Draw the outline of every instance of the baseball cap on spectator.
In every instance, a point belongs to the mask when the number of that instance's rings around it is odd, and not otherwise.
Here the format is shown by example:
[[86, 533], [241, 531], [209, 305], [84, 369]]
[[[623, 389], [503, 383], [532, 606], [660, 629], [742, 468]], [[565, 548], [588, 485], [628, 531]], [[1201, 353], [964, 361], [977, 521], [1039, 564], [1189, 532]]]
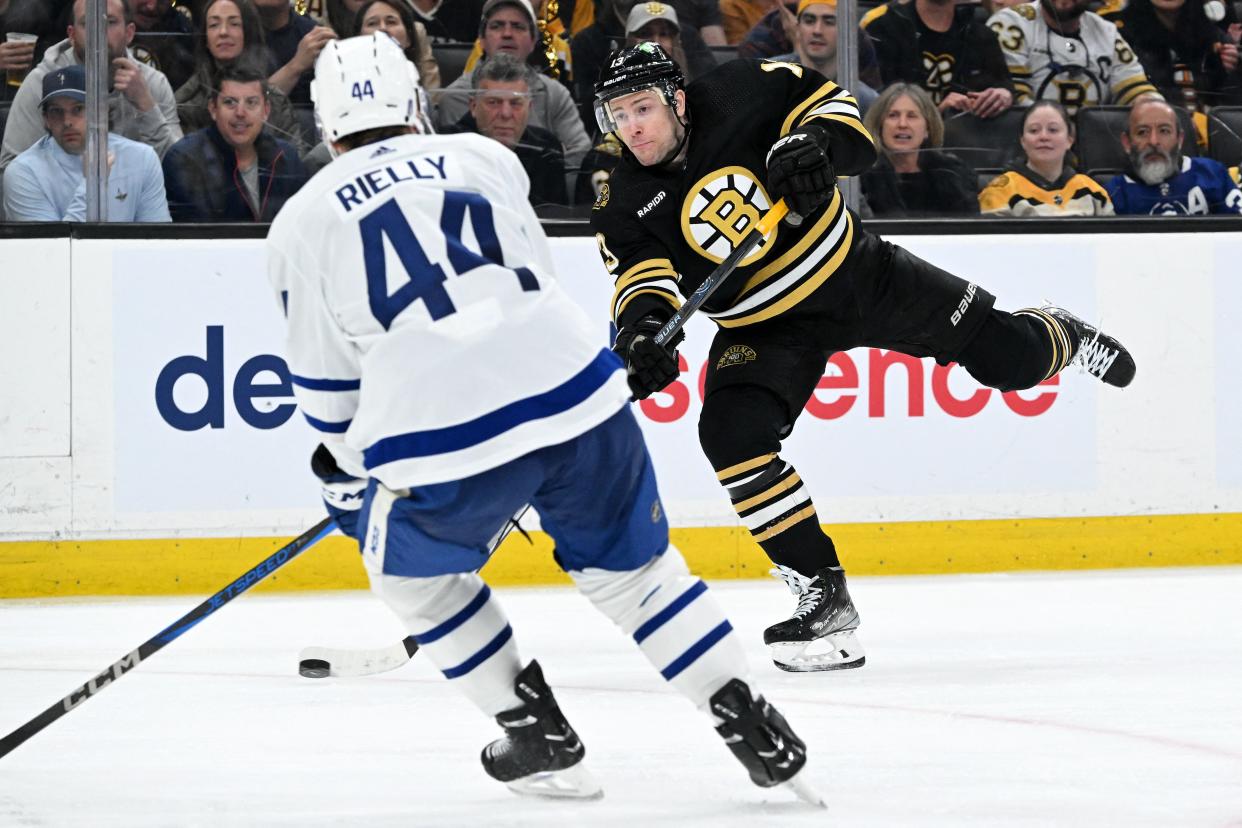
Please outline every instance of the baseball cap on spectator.
[[532, 33], [538, 33], [537, 18], [529, 0], [487, 0], [482, 9], [481, 18], [481, 26], [485, 25], [492, 13], [498, 8], [505, 5], [517, 7], [529, 18]]
[[799, 0], [795, 13], [800, 16], [809, 6], [814, 5], [821, 4], [836, 8], [836, 0]]
[[43, 96], [39, 106], [46, 106], [49, 100], [55, 97], [67, 97], [84, 102], [86, 98], [85, 86], [86, 82], [85, 69], [83, 65], [75, 64], [54, 70], [44, 77], [42, 86]]
[[655, 19], [662, 19], [668, 21], [676, 30], [680, 31], [680, 27], [676, 12], [673, 7], [657, 0], [651, 0], [647, 2], [640, 1], [631, 8], [626, 23], [626, 34], [636, 32]]

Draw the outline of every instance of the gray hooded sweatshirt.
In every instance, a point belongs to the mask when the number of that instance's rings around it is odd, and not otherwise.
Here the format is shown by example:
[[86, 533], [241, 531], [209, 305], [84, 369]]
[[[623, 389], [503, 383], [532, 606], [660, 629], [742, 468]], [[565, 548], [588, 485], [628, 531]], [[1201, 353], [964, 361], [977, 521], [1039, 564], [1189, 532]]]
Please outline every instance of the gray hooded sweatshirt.
[[[110, 131], [152, 147], [160, 157], [183, 136], [179, 121], [174, 93], [165, 75], [136, 59], [133, 53], [127, 51], [127, 56], [138, 65], [155, 104], [149, 112], [140, 112], [122, 93], [114, 91], [109, 94]], [[32, 146], [46, 134], [40, 106], [44, 76], [56, 69], [78, 63], [71, 40], [66, 39], [48, 49], [39, 65], [32, 69], [13, 100], [0, 148], [0, 173], [19, 154]]]

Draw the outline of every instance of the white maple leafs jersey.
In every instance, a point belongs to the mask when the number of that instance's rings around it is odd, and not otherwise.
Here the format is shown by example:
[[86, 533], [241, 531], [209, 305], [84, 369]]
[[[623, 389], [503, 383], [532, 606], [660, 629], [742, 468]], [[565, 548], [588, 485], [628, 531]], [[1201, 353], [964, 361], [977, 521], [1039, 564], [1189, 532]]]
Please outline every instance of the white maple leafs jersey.
[[527, 199], [529, 180], [515, 155], [502, 145], [476, 134], [402, 136], [354, 149], [320, 171], [277, 215], [267, 240], [269, 276], [288, 319], [287, 358], [297, 400], [304, 415], [349, 474], [374, 477], [393, 489], [455, 480], [493, 468], [538, 448], [564, 442], [605, 421], [628, 403], [630, 394], [620, 360], [607, 349], [606, 332], [556, 285], [548, 242]]
[[1158, 94], [1133, 51], [1113, 24], [1090, 11], [1081, 15], [1079, 32], [1071, 36], [1062, 35], [1052, 30], [1043, 19], [1038, 1], [1001, 9], [989, 18], [988, 25], [996, 33], [1017, 93], [1015, 103], [1027, 103], [1042, 99], [1057, 101], [1073, 116], [1080, 107], [1098, 105], [1128, 105], [1145, 93]]

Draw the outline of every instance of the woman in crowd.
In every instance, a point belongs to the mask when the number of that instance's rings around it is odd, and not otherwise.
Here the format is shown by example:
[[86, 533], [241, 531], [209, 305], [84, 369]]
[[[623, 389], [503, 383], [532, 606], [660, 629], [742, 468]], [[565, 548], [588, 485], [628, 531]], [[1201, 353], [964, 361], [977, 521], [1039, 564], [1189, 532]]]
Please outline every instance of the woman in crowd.
[[[181, 126], [186, 135], [210, 125], [212, 120], [208, 110], [208, 103], [215, 76], [225, 67], [244, 66], [262, 72], [266, 70], [268, 58], [264, 46], [264, 32], [258, 13], [251, 0], [209, 0], [202, 9], [196, 33], [196, 67], [194, 75], [175, 92]], [[307, 138], [287, 97], [274, 87], [269, 90], [271, 112], [267, 124], [279, 137], [291, 143], [302, 154], [307, 147]]]
[[1066, 159], [1074, 140], [1074, 129], [1063, 107], [1054, 101], [1043, 100], [1035, 103], [1026, 112], [1021, 126], [1020, 143], [1023, 157], [986, 186], [979, 196], [980, 209], [986, 215], [1008, 217], [1050, 217], [1112, 215], [1114, 211], [1106, 190], [1088, 176], [1077, 172]]
[[876, 164], [862, 176], [863, 193], [872, 214], [877, 217], [926, 217], [957, 214], [978, 214], [979, 208], [974, 171], [954, 156], [935, 150], [943, 144], [944, 124], [935, 104], [922, 88], [904, 83], [896, 83], [888, 87], [871, 106], [865, 118], [865, 123], [872, 135], [878, 139], [880, 153]]
[[353, 19], [351, 33], [337, 31], [343, 38], [356, 34], [367, 35], [377, 31], [384, 31], [400, 44], [406, 56], [418, 69], [421, 84], [425, 90], [440, 89], [440, 73], [426, 31], [423, 26], [415, 21], [409, 7], [401, 0], [344, 0], [330, 0], [329, 10], [334, 2], [342, 2], [347, 6], [356, 5], [357, 9]]
[[1128, 0], [1120, 19], [1125, 39], [1134, 50], [1152, 82], [1170, 104], [1198, 111], [1211, 106], [1242, 102], [1239, 86], [1239, 49], [1223, 31], [1211, 22], [1205, 13], [1205, 4], [1199, 0]]

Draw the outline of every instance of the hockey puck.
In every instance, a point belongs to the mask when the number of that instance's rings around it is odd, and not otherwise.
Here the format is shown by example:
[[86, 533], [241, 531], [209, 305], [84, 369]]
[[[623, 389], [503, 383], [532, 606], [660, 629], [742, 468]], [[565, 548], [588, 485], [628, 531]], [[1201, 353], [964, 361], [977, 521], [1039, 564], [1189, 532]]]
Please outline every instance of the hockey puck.
[[308, 678], [324, 678], [329, 676], [330, 672], [330, 663], [321, 659], [305, 659], [300, 661], [299, 666], [299, 672], [301, 676]]

